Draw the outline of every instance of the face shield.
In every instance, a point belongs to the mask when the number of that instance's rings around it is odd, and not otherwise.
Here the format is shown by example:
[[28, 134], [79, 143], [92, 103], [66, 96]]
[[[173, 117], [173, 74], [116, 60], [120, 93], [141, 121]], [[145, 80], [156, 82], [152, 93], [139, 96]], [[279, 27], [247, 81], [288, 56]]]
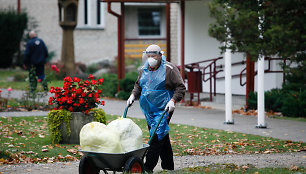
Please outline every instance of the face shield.
[[159, 55], [161, 55], [165, 52], [161, 51], [143, 51], [142, 58], [143, 65], [145, 63], [148, 58], [155, 58]]

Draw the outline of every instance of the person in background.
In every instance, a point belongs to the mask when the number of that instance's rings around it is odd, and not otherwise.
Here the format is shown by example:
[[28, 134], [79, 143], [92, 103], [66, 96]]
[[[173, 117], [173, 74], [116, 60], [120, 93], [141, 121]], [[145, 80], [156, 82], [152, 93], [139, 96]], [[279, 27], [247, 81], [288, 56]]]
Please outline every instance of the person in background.
[[127, 102], [127, 106], [131, 106], [135, 99], [139, 99], [141, 109], [145, 116], [150, 132], [150, 137], [164, 111], [167, 111], [160, 124], [152, 140], [146, 156], [146, 160], [144, 166], [146, 172], [152, 173], [158, 161], [159, 157], [161, 158], [161, 165], [164, 170], [174, 170], [173, 153], [168, 132], [170, 129], [168, 125], [175, 109], [175, 103], [180, 101], [184, 97], [186, 89], [184, 82], [179, 72], [178, 68], [171, 63], [166, 61], [165, 55], [162, 55], [161, 48], [157, 45], [150, 45], [143, 54], [144, 58], [146, 61], [140, 72], [130, 96]]
[[30, 91], [33, 93], [36, 91], [37, 85], [37, 81], [41, 82], [42, 85], [45, 92], [48, 92], [48, 88], [47, 83], [45, 79], [44, 67], [46, 63], [46, 60], [48, 56], [48, 50], [45, 44], [41, 39], [37, 37], [37, 35], [34, 31], [30, 31], [29, 36], [29, 41], [27, 42], [25, 51], [24, 56], [24, 66], [29, 72]]

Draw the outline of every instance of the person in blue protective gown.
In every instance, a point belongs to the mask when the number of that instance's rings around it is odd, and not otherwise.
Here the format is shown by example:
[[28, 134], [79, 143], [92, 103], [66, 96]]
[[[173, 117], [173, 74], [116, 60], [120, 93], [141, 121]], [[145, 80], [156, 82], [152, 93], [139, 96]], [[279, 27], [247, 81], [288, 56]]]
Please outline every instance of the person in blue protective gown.
[[149, 130], [151, 136], [154, 129], [158, 123], [158, 121], [165, 109], [167, 112], [160, 123], [152, 140], [146, 156], [146, 160], [144, 165], [146, 172], [153, 172], [153, 170], [157, 164], [159, 157], [161, 158], [161, 165], [163, 169], [170, 170], [174, 170], [173, 153], [172, 148], [170, 143], [169, 132], [170, 129], [168, 125], [175, 109], [175, 103], [179, 102], [184, 97], [186, 89], [184, 82], [179, 72], [178, 68], [171, 63], [166, 61], [165, 57], [162, 53], [161, 48], [157, 45], [150, 45], [143, 54], [145, 61], [144, 65], [141, 70], [135, 84], [131, 94], [127, 102], [128, 107], [133, 103], [135, 99], [139, 99], [140, 106], [143, 113], [145, 115]]

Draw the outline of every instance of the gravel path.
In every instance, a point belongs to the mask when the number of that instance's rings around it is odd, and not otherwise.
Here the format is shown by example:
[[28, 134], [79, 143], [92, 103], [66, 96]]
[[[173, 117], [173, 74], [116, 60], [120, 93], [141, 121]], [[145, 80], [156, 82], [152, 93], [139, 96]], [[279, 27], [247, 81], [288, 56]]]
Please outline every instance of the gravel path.
[[[175, 164], [175, 170], [180, 169], [188, 167], [201, 166], [207, 166], [212, 164], [216, 164], [233, 163], [240, 166], [242, 165], [251, 164], [257, 168], [276, 167], [284, 167], [288, 168], [293, 165], [302, 167], [306, 167], [306, 151], [302, 152], [288, 153], [266, 154], [238, 155], [232, 155], [210, 156], [174, 156]], [[37, 174], [49, 173], [64, 174], [77, 174], [78, 170], [79, 160], [74, 162], [61, 163], [41, 164], [28, 164], [12, 165], [8, 165], [0, 166], [0, 174], [22, 174], [26, 173]], [[162, 170], [159, 163], [155, 170], [155, 172]]]

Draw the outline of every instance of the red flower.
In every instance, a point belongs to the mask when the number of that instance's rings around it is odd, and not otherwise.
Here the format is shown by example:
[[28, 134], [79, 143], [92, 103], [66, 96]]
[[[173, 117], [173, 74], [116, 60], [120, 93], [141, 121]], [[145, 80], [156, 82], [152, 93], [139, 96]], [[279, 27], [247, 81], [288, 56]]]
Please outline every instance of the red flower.
[[55, 93], [57, 91], [53, 88], [55, 87], [51, 87], [50, 89], [50, 93]]
[[102, 77], [99, 81], [99, 84], [103, 83], [103, 79]]
[[73, 82], [71, 78], [72, 77], [65, 77], [64, 80], [66, 82]]
[[102, 105], [104, 106], [105, 105], [105, 101], [102, 101], [101, 104]]
[[43, 80], [39, 79], [36, 81], [40, 82]]
[[91, 83], [92, 84], [94, 85], [98, 82], [96, 80], [92, 80]]
[[51, 65], [51, 69], [57, 72], [58, 74], [59, 70], [56, 65]]
[[89, 73], [88, 79], [93, 79], [94, 77], [90, 74]]
[[53, 97], [50, 97], [48, 102], [50, 106], [51, 104], [52, 106]]
[[73, 81], [78, 83], [79, 81], [80, 83], [80, 79], [78, 77], [74, 77], [73, 80]]
[[[100, 85], [103, 81], [103, 79], [100, 79], [98, 84], [97, 80], [93, 80], [93, 76], [91, 74], [88, 76], [89, 80], [82, 80], [76, 77], [73, 78], [73, 80], [69, 77], [65, 77], [64, 80], [63, 88], [57, 87], [54, 89], [55, 88], [51, 86], [50, 93], [54, 93], [54, 97], [49, 98], [49, 103], [50, 105], [54, 104], [56, 105], [55, 109], [63, 109], [76, 112], [81, 112], [88, 113], [91, 109], [96, 107], [100, 102], [99, 99], [100, 95], [103, 91], [100, 89], [98, 89]], [[104, 106], [104, 102], [100, 103], [103, 104]]]

